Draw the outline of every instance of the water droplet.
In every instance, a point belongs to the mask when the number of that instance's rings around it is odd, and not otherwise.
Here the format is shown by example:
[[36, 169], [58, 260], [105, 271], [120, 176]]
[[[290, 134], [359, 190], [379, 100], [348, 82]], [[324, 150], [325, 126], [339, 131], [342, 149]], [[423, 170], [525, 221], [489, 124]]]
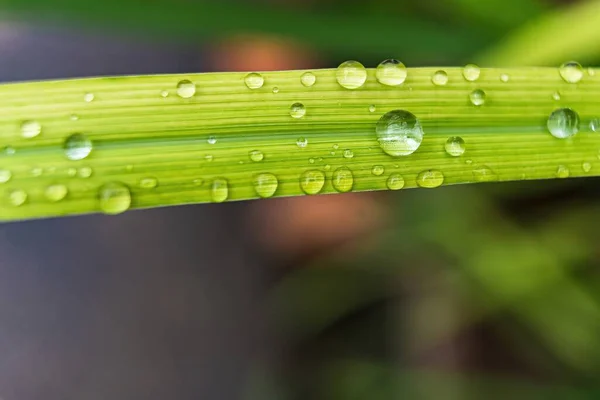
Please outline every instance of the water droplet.
[[84, 96], [84, 101], [89, 103], [93, 101], [95, 99], [95, 95], [92, 93], [86, 93]]
[[169, 96], [169, 92], [167, 90], [163, 90], [162, 92], [161, 90], [161, 94], [160, 92], [161, 97], [165, 98]]
[[352, 150], [348, 149], [346, 149], [345, 151], [344, 149], [343, 156], [345, 158], [350, 159], [354, 157], [354, 154]]
[[306, 115], [306, 110], [305, 106], [301, 103], [294, 103], [290, 108], [290, 115], [294, 118], [298, 119], [304, 117], [305, 113]]
[[470, 165], [474, 162], [470, 159], [468, 159], [464, 162], [468, 165]]
[[301, 77], [301, 82], [303, 86], [308, 87], [312, 87], [316, 82], [316, 76], [311, 72], [305, 72]]
[[257, 89], [261, 88], [264, 84], [264, 78], [261, 74], [257, 73], [249, 73], [245, 78], [245, 82], [246, 86], [250, 89]]
[[574, 61], [573, 61], [562, 64], [559, 69], [559, 73], [563, 80], [569, 83], [576, 83], [580, 81], [583, 77], [583, 69], [581, 65]]
[[596, 75], [596, 72], [594, 68], [590, 67], [589, 66], [588, 71], [589, 76], [593, 76], [592, 77]]
[[0, 169], [0, 184], [2, 184], [8, 182], [12, 177], [12, 173], [8, 170], [4, 169]]
[[36, 121], [25, 121], [21, 126], [21, 131], [22, 137], [29, 139], [29, 138], [33, 138], [37, 136], [41, 133], [41, 125]]
[[177, 94], [182, 98], [186, 98], [184, 99], [190, 98], [194, 96], [196, 92], [196, 86], [192, 81], [188, 80], [181, 80], [177, 85]]
[[73, 114], [70, 116], [70, 120], [73, 121], [77, 121], [79, 120], [79, 116], [75, 114]]
[[376, 106], [374, 105], [370, 105], [369, 107], [369, 111], [370, 113], [374, 113], [376, 110]]
[[151, 189], [156, 188], [158, 184], [158, 180], [156, 178], [152, 177], [141, 178], [139, 184], [140, 188], [147, 189]]
[[205, 156], [205, 160], [208, 162], [212, 162], [214, 158], [213, 155], [209, 155], [211, 154]]
[[45, 196], [49, 201], [53, 202], [57, 202], [62, 200], [67, 196], [68, 190], [66, 186], [62, 184], [55, 184], [47, 187], [45, 191]]
[[275, 94], [279, 93], [279, 88], [277, 87], [273, 87], [272, 92]]
[[561, 178], [567, 178], [570, 176], [570, 172], [568, 168], [566, 166], [562, 165], [561, 165], [557, 168], [556, 177]]
[[335, 150], [339, 149], [339, 144], [335, 144], [331, 146], [333, 147], [332, 148]]
[[258, 150], [254, 150], [249, 152], [249, 156], [251, 160], [255, 162], [259, 162], [263, 160], [264, 158], [264, 156], [262, 152]]
[[35, 177], [38, 177], [42, 175], [43, 173], [43, 169], [40, 167], [34, 167], [30, 172], [31, 175]]
[[99, 203], [101, 211], [106, 214], [113, 215], [125, 212], [131, 207], [131, 194], [129, 188], [121, 182], [111, 182], [102, 186], [99, 191]]
[[447, 154], [454, 157], [458, 157], [463, 155], [465, 151], [465, 144], [464, 140], [460, 137], [450, 137], [445, 144], [445, 149]]
[[501, 81], [506, 83], [507, 82], [510, 80], [510, 76], [509, 75], [504, 73], [500, 75], [500, 79]]
[[387, 181], [387, 187], [391, 190], [399, 190], [405, 187], [405, 181], [404, 179], [401, 175], [397, 174], [393, 174], [391, 175], [390, 175]]
[[380, 165], [375, 165], [377, 166], [373, 166], [372, 171], [371, 171], [373, 175], [377, 176], [381, 176], [385, 172], [385, 168], [384, 167]]
[[217, 203], [221, 203], [227, 200], [229, 193], [228, 183], [226, 179], [218, 178], [213, 181], [211, 191], [211, 197], [213, 202]]
[[351, 191], [353, 186], [354, 180], [353, 175], [350, 169], [346, 167], [340, 167], [333, 173], [332, 182], [333, 187], [339, 192], [344, 193]]
[[473, 64], [469, 64], [465, 66], [463, 70], [463, 74], [464, 78], [468, 81], [473, 82], [479, 79], [481, 71], [479, 67], [477, 65]]
[[278, 181], [275, 175], [268, 173], [262, 173], [254, 177], [254, 187], [256, 192], [260, 197], [264, 198], [268, 198], [272, 197], [275, 193], [278, 187]]
[[584, 162], [582, 165], [582, 168], [584, 172], [588, 173], [590, 172], [592, 168], [592, 164], [588, 162]]
[[92, 168], [88, 167], [83, 167], [79, 169], [78, 173], [81, 178], [89, 178], [92, 174]]
[[303, 192], [309, 195], [314, 195], [319, 193], [323, 188], [325, 181], [325, 177], [324, 173], [318, 170], [310, 170], [305, 172], [301, 176], [300, 181], [300, 185]]
[[343, 87], [347, 89], [356, 89], [362, 87], [366, 81], [367, 77], [367, 72], [364, 66], [360, 62], [356, 61], [346, 61], [340, 65], [337, 69], [336, 74], [336, 78], [339, 84]]
[[217, 143], [217, 140], [215, 136], [209, 136], [207, 141], [209, 145], [210, 144], [213, 145]]
[[553, 111], [547, 120], [547, 126], [550, 133], [555, 137], [561, 139], [571, 137], [577, 134], [579, 130], [579, 115], [574, 110], [567, 108], [563, 108]]
[[195, 179], [192, 182], [194, 185], [199, 186], [203, 185], [204, 181], [203, 179], [199, 178]]
[[447, 84], [448, 82], [448, 76], [446, 72], [442, 70], [439, 70], [434, 73], [432, 77], [432, 83], [437, 86], [443, 86]]
[[424, 133], [420, 123], [416, 116], [407, 111], [401, 110], [395, 110], [387, 113], [381, 117], [376, 126], [376, 134], [380, 145], [383, 151], [389, 155], [394, 156], [404, 156], [412, 154], [418, 149], [422, 142]]
[[481, 106], [485, 103], [486, 99], [486, 94], [483, 90], [479, 89], [477, 89], [470, 93], [469, 97], [472, 104], [476, 106]]
[[77, 160], [81, 160], [87, 157], [91, 153], [92, 149], [92, 141], [82, 134], [73, 134], [65, 140], [64, 148], [65, 154], [68, 159], [76, 161]]
[[474, 180], [478, 182], [490, 182], [498, 180], [498, 178], [496, 174], [488, 167], [484, 165], [479, 165], [481, 166], [475, 166], [473, 173]]
[[297, 139], [296, 143], [298, 148], [305, 148], [307, 146], [308, 142], [308, 140], [306, 138], [302, 137], [298, 139]]
[[444, 176], [442, 172], [438, 170], [428, 170], [420, 173], [417, 177], [417, 186], [424, 188], [436, 188], [440, 186], [444, 183]]
[[13, 206], [17, 207], [22, 205], [26, 202], [28, 197], [27, 193], [24, 190], [18, 189], [14, 190], [13, 190], [8, 193], [8, 202]]
[[67, 175], [70, 177], [75, 177], [77, 174], [77, 170], [74, 168], [68, 168], [67, 171]]
[[558, 91], [554, 93], [553, 92], [552, 98], [556, 101], [562, 100], [561, 99], [561, 95]]
[[590, 123], [590, 129], [594, 132], [600, 132], [600, 118], [595, 118], [597, 119], [593, 119]]
[[314, 158], [311, 158], [308, 160], [310, 164], [314, 164], [315, 162]]
[[13, 147], [9, 146], [6, 146], [4, 149], [4, 151], [5, 155], [10, 156], [14, 155], [16, 152], [16, 151]]
[[389, 59], [380, 63], [376, 69], [376, 78], [381, 84], [389, 86], [397, 86], [403, 83], [406, 79], [407, 75], [407, 71], [405, 65], [401, 62], [397, 60], [393, 59]]

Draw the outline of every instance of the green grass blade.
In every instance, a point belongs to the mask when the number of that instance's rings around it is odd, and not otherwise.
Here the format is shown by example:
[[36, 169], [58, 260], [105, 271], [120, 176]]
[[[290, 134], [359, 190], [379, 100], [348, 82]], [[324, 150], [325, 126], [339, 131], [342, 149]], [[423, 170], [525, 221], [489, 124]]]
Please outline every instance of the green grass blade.
[[[403, 177], [405, 188], [417, 188], [420, 174], [434, 169], [443, 175], [445, 185], [489, 181], [556, 178], [559, 165], [568, 169], [571, 177], [600, 175], [600, 133], [590, 130], [590, 122], [600, 116], [600, 71], [576, 84], [565, 83], [555, 68], [483, 69], [476, 83], [464, 80], [461, 68], [447, 68], [448, 85], [435, 87], [430, 80], [436, 68], [409, 69], [407, 81], [399, 87], [384, 86], [375, 79], [375, 70], [369, 70], [365, 86], [351, 91], [337, 84], [335, 70], [315, 70], [316, 82], [311, 88], [301, 85], [302, 71], [264, 72], [265, 84], [259, 89], [249, 90], [244, 83], [245, 73], [225, 73], [102, 78], [46, 82], [19, 83], [0, 86], [0, 146], [6, 148], [0, 156], [0, 205], [0, 220], [12, 220], [98, 212], [117, 212], [130, 207], [114, 198], [100, 199], [120, 192], [102, 190], [107, 183], [118, 182], [131, 194], [131, 209], [183, 204], [303, 195], [303, 175], [311, 170], [326, 177], [321, 192], [387, 190], [390, 177]], [[420, 119], [426, 136], [418, 150], [410, 156], [391, 157], [381, 149], [374, 128], [384, 113], [399, 109], [410, 111]], [[577, 110], [581, 120], [579, 133], [571, 139], [557, 139], [548, 133], [546, 122], [550, 113], [563, 106]], [[79, 132], [94, 142], [90, 156], [74, 162], [65, 156], [65, 140]], [[464, 138], [466, 150], [463, 156], [453, 157], [445, 152], [445, 142], [454, 135]], [[177, 95], [177, 83], [184, 78], [196, 83], [195, 96], [185, 99]], [[336, 189], [336, 171], [344, 166], [352, 172], [352, 185]], [[23, 138], [22, 123], [29, 121], [40, 123], [42, 133], [32, 138]], [[479, 108], [470, 103], [469, 94], [477, 88], [487, 91], [487, 101]], [[289, 108], [299, 101], [307, 108], [303, 118], [292, 118]], [[276, 180], [276, 189], [267, 180], [257, 185], [259, 174], [271, 174]], [[86, 93], [94, 94], [94, 101], [84, 101]], [[298, 146], [301, 137], [309, 143], [304, 147]], [[68, 191], [63, 199], [61, 188], [63, 184]], [[503, 74], [510, 76], [505, 83], [499, 78]], [[560, 90], [561, 100], [552, 97]]]

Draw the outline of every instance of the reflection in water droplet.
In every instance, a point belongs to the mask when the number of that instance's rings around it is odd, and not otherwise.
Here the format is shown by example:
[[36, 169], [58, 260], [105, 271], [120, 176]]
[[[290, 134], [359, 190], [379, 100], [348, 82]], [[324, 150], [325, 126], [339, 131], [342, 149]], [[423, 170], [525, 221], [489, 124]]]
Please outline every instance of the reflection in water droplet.
[[340, 167], [333, 173], [332, 182], [333, 187], [339, 192], [344, 193], [351, 191], [354, 183], [353, 175], [350, 169], [346, 167]]
[[472, 92], [471, 93], [469, 97], [472, 104], [476, 106], [481, 106], [485, 103], [486, 99], [486, 94], [483, 90], [479, 89], [477, 89]]
[[49, 201], [53, 202], [57, 202], [62, 200], [67, 196], [68, 190], [66, 186], [62, 184], [55, 184], [47, 187], [45, 191], [45, 196]]
[[264, 84], [264, 78], [261, 74], [257, 73], [249, 73], [245, 78], [245, 82], [246, 86], [250, 89], [257, 89], [261, 88]]
[[464, 154], [465, 150], [465, 144], [464, 140], [460, 137], [450, 137], [446, 142], [445, 147], [446, 153], [451, 156], [458, 157]]
[[384, 167], [380, 165], [375, 165], [377, 166], [373, 166], [372, 171], [371, 171], [373, 175], [377, 176], [381, 176], [385, 172], [385, 168]]
[[571, 137], [577, 134], [579, 130], [579, 115], [574, 110], [567, 108], [562, 108], [554, 111], [548, 118], [547, 125], [549, 132], [555, 137], [561, 139]]
[[92, 93], [86, 93], [84, 96], [84, 101], [89, 103], [93, 101], [95, 99], [95, 95]]
[[64, 148], [65, 154], [68, 159], [73, 160], [80, 160], [85, 158], [91, 153], [92, 149], [92, 142], [85, 135], [81, 134], [73, 134], [65, 140]]
[[424, 133], [420, 123], [416, 116], [407, 111], [401, 110], [395, 110], [387, 113], [381, 117], [376, 126], [376, 135], [382, 150], [389, 155], [394, 156], [404, 156], [412, 154], [418, 149], [422, 142]]
[[346, 149], [345, 151], [344, 149], [343, 156], [345, 158], [350, 159], [354, 157], [354, 154], [352, 150], [348, 149]]
[[339, 84], [343, 87], [347, 89], [356, 89], [362, 87], [366, 81], [367, 77], [367, 72], [364, 66], [360, 62], [356, 61], [346, 61], [340, 65], [337, 69], [336, 74], [336, 78]]
[[399, 174], [393, 174], [391, 175], [390, 175], [387, 181], [387, 187], [391, 190], [399, 190], [405, 187], [405, 181], [403, 177]]
[[27, 193], [24, 190], [18, 189], [9, 192], [7, 198], [8, 196], [8, 201], [10, 205], [17, 207], [22, 205], [26, 202], [28, 197]]
[[190, 98], [194, 96], [196, 92], [196, 86], [192, 81], [188, 80], [182, 80], [178, 83], [177, 88], [177, 94], [182, 98], [186, 98], [184, 99]]
[[498, 177], [489, 167], [482, 165], [478, 166], [475, 166], [473, 170], [473, 176], [475, 181], [480, 182], [490, 182], [498, 180]]
[[420, 173], [417, 177], [417, 186], [424, 188], [436, 188], [440, 186], [444, 183], [444, 176], [442, 172], [438, 170], [428, 170]]
[[448, 82], [448, 76], [446, 72], [442, 70], [439, 70], [434, 73], [432, 77], [432, 83], [437, 86], [443, 86], [447, 84]]
[[272, 197], [275, 193], [278, 187], [278, 181], [275, 175], [268, 173], [262, 173], [254, 177], [254, 187], [256, 192], [260, 197], [264, 198], [268, 198]]
[[79, 169], [78, 173], [81, 178], [89, 178], [92, 174], [92, 168], [88, 167], [83, 167]]
[[306, 115], [306, 110], [305, 106], [301, 103], [295, 103], [291, 106], [290, 111], [290, 115], [294, 118], [298, 119], [304, 117], [305, 113]]
[[556, 177], [561, 178], [567, 178], [570, 176], [570, 172], [569, 170], [566, 166], [562, 165], [560, 165], [557, 170], [556, 175]]
[[301, 77], [301, 81], [302, 85], [306, 87], [310, 87], [314, 85], [316, 81], [316, 76], [311, 72], [305, 72]]
[[376, 78], [381, 84], [389, 86], [397, 86], [403, 83], [406, 79], [407, 75], [407, 71], [405, 65], [401, 62], [397, 60], [393, 59], [389, 59], [380, 63], [376, 69]]
[[509, 75], [504, 73], [500, 75], [500, 79], [501, 81], [506, 83], [507, 82], [510, 80], [510, 76]]
[[299, 148], [305, 148], [307, 146], [308, 142], [308, 140], [306, 138], [302, 137], [298, 139], [297, 139], [296, 143]]
[[583, 69], [581, 65], [574, 61], [563, 63], [559, 69], [559, 73], [563, 80], [569, 83], [576, 83], [580, 81], [583, 77]]
[[583, 171], [587, 173], [591, 171], [592, 167], [592, 164], [588, 162], [584, 162], [582, 165], [582, 167]]
[[463, 70], [463, 74], [464, 78], [468, 81], [473, 82], [479, 79], [481, 71], [479, 67], [477, 65], [473, 64], [469, 64], [465, 66]]
[[319, 193], [323, 188], [325, 181], [325, 177], [324, 173], [318, 170], [310, 170], [303, 173], [300, 179], [300, 185], [303, 192], [309, 195], [314, 195]]
[[147, 177], [140, 179], [139, 186], [144, 189], [151, 189], [156, 188], [158, 184], [158, 180], [156, 178], [152, 177]]
[[211, 191], [211, 198], [213, 202], [217, 203], [221, 203], [227, 200], [229, 193], [228, 183], [226, 179], [218, 178], [213, 181]]
[[113, 215], [124, 212], [130, 208], [131, 204], [131, 194], [129, 188], [121, 182], [111, 182], [102, 186], [99, 191], [99, 202], [101, 211], [106, 214]]
[[376, 106], [374, 105], [370, 105], [369, 107], [369, 111], [370, 113], [374, 113], [376, 110]]
[[0, 184], [2, 184], [8, 182], [12, 178], [12, 174], [9, 170], [5, 169], [0, 169]]
[[40, 124], [36, 121], [25, 121], [21, 126], [21, 131], [22, 137], [29, 139], [29, 138], [33, 138], [39, 135], [40, 134], [42, 129]]
[[254, 150], [249, 152], [249, 156], [251, 160], [255, 162], [259, 162], [263, 160], [264, 158], [264, 156], [262, 152], [258, 150]]

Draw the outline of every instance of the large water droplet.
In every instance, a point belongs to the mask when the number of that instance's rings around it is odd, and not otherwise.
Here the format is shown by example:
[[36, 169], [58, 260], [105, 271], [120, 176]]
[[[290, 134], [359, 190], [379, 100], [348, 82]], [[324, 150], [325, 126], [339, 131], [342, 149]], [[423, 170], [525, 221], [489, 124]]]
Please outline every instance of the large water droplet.
[[127, 211], [131, 205], [131, 194], [129, 188], [121, 182], [111, 182], [102, 186], [99, 191], [99, 202], [101, 211], [106, 214], [113, 215]]
[[590, 172], [592, 168], [592, 164], [588, 162], [584, 162], [582, 165], [582, 168], [584, 172], [588, 173]]
[[442, 70], [439, 70], [434, 73], [432, 77], [432, 83], [437, 86], [443, 86], [447, 84], [448, 82], [448, 76], [446, 72]]
[[264, 156], [262, 152], [258, 150], [254, 150], [249, 152], [249, 156], [251, 160], [255, 162], [259, 162], [263, 160], [264, 158]]
[[301, 176], [300, 181], [300, 185], [303, 192], [309, 195], [314, 195], [319, 193], [323, 188], [325, 181], [325, 177], [324, 173], [318, 170], [310, 170], [305, 172]]
[[447, 154], [454, 157], [458, 157], [463, 155], [465, 151], [465, 144], [464, 140], [460, 137], [450, 137], [445, 144], [445, 149]]
[[561, 165], [557, 168], [556, 177], [561, 178], [567, 178], [570, 176], [570, 172], [568, 168], [569, 167], [563, 166], [565, 165]]
[[389, 155], [394, 156], [404, 156], [412, 154], [418, 149], [422, 142], [424, 133], [420, 123], [416, 116], [407, 111], [401, 110], [395, 110], [387, 113], [381, 117], [376, 126], [376, 134], [380, 145], [383, 151]]
[[407, 71], [405, 65], [401, 62], [397, 60], [393, 59], [389, 59], [380, 63], [376, 69], [376, 79], [382, 84], [389, 86], [397, 86], [403, 83], [406, 79], [407, 75]]
[[12, 178], [12, 174], [9, 170], [5, 169], [0, 169], [0, 184], [2, 184], [8, 182]]
[[95, 99], [95, 95], [92, 93], [86, 93], [84, 96], [84, 101], [89, 103], [93, 101]]
[[346, 167], [340, 167], [333, 173], [332, 182], [333, 187], [339, 192], [344, 193], [351, 191], [353, 186], [354, 180], [353, 175], [350, 169]]
[[385, 168], [383, 166], [379, 165], [376, 165], [372, 167], [372, 174], [376, 176], [381, 176], [385, 172]]
[[472, 104], [476, 106], [481, 106], [485, 103], [486, 99], [486, 94], [483, 90], [479, 89], [477, 89], [470, 93], [469, 98]]
[[27, 193], [24, 190], [18, 189], [9, 192], [7, 198], [8, 196], [8, 202], [13, 206], [17, 207], [22, 205], [26, 202], [28, 197]]
[[584, 72], [582, 67], [578, 62], [572, 61], [562, 64], [559, 69], [559, 73], [563, 80], [569, 83], [576, 83], [580, 81], [583, 77]]
[[27, 138], [33, 138], [37, 136], [41, 133], [41, 125], [36, 121], [25, 121], [21, 126], [21, 131], [22, 137]]
[[48, 200], [52, 202], [56, 202], [60, 201], [64, 199], [68, 193], [68, 190], [66, 186], [62, 184], [55, 184], [47, 187], [45, 191], [45, 196]]
[[336, 74], [336, 78], [339, 84], [343, 87], [349, 89], [356, 89], [362, 87], [366, 81], [367, 77], [367, 72], [364, 66], [360, 62], [356, 61], [346, 61], [340, 65], [337, 69]]
[[391, 190], [399, 190], [405, 187], [405, 181], [404, 179], [401, 175], [397, 174], [393, 174], [391, 175], [390, 175], [387, 181], [387, 187]]
[[290, 115], [294, 118], [298, 119], [304, 117], [305, 113], [306, 115], [306, 110], [305, 106], [301, 103], [294, 103], [290, 108]]
[[480, 182], [490, 182], [498, 180], [498, 176], [488, 167], [484, 165], [474, 166], [473, 172], [473, 176], [475, 181]]
[[464, 78], [468, 81], [473, 82], [479, 79], [481, 71], [479, 67], [477, 65], [473, 64], [469, 64], [465, 66], [463, 70], [463, 74]]
[[147, 177], [140, 179], [139, 186], [144, 189], [151, 189], [156, 188], [158, 184], [158, 180], [156, 178], [152, 177]]
[[188, 80], [182, 80], [178, 83], [177, 88], [177, 94], [182, 98], [190, 98], [194, 96], [196, 92], [196, 86], [192, 81]]
[[264, 84], [264, 78], [261, 74], [257, 73], [249, 73], [245, 78], [245, 82], [246, 86], [250, 89], [257, 89], [261, 88]]
[[440, 186], [444, 183], [444, 176], [442, 172], [438, 170], [429, 170], [421, 172], [417, 177], [417, 181], [416, 182], [419, 187], [426, 188], [436, 188]]
[[65, 154], [68, 159], [73, 160], [80, 160], [85, 158], [91, 153], [92, 149], [92, 141], [82, 134], [73, 134], [65, 140], [64, 148]]
[[268, 173], [262, 173], [254, 177], [254, 187], [256, 192], [260, 197], [264, 198], [268, 198], [272, 197], [275, 193], [278, 187], [278, 180], [274, 174]]
[[567, 108], [562, 108], [554, 111], [548, 118], [547, 125], [549, 132], [555, 137], [561, 139], [571, 137], [577, 134], [579, 130], [579, 115], [574, 110]]
[[301, 77], [301, 81], [302, 85], [306, 87], [310, 87], [314, 85], [316, 82], [316, 76], [311, 72], [305, 72]]
[[211, 189], [211, 198], [213, 202], [217, 203], [221, 203], [227, 200], [229, 193], [228, 183], [226, 179], [222, 178], [218, 178], [213, 181]]

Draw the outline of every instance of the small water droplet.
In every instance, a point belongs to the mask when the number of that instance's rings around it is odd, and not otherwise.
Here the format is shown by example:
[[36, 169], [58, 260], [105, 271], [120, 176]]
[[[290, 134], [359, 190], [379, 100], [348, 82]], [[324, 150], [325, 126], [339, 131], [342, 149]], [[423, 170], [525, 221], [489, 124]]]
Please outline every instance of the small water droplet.
[[401, 110], [395, 110], [387, 113], [381, 117], [376, 126], [376, 135], [383, 151], [389, 155], [394, 156], [404, 156], [412, 154], [418, 149], [422, 142], [424, 133], [420, 123], [416, 116], [407, 111]]
[[446, 72], [447, 71], [439, 70], [432, 75], [432, 83], [437, 86], [445, 86], [448, 82], [448, 76]]
[[508, 74], [504, 73], [500, 75], [500, 79], [501, 81], [506, 83], [507, 82], [510, 80], [510, 76]]
[[316, 82], [316, 76], [311, 72], [305, 72], [301, 77], [301, 82], [303, 86], [308, 87], [312, 87]]
[[440, 186], [444, 183], [444, 176], [442, 172], [438, 170], [429, 170], [421, 172], [417, 177], [417, 181], [416, 182], [419, 187], [426, 188], [436, 188]]
[[300, 185], [303, 192], [309, 195], [314, 195], [319, 193], [323, 188], [325, 181], [325, 177], [324, 173], [318, 170], [310, 170], [304, 172], [301, 176], [300, 181]]
[[209, 155], [211, 154], [205, 156], [205, 160], [208, 162], [212, 162], [214, 158], [213, 155]]
[[470, 159], [467, 159], [465, 162], [466, 164], [470, 165], [474, 162]]
[[217, 143], [217, 140], [215, 136], [209, 136], [207, 141], [209, 145], [210, 144], [213, 145]]
[[42, 129], [40, 124], [36, 121], [26, 121], [22, 123], [21, 127], [21, 131], [22, 137], [29, 139], [38, 136], [41, 132]]
[[273, 87], [272, 92], [275, 94], [279, 93], [279, 88], [277, 87]]
[[582, 66], [578, 63], [574, 61], [570, 61], [561, 65], [559, 69], [559, 73], [563, 80], [569, 83], [578, 83], [583, 77], [583, 70]]
[[315, 162], [314, 158], [311, 158], [308, 160], [310, 164], [314, 164]]
[[99, 203], [101, 211], [106, 214], [113, 215], [125, 212], [131, 207], [131, 194], [129, 189], [125, 184], [118, 182], [111, 182], [102, 186], [99, 191]]
[[391, 174], [388, 179], [387, 182], [387, 187], [391, 190], [399, 190], [405, 187], [405, 181], [403, 177], [399, 174]]
[[43, 173], [43, 169], [40, 167], [34, 167], [30, 172], [31, 175], [35, 177], [38, 177], [42, 175]]
[[595, 118], [597, 119], [593, 119], [590, 123], [590, 127], [591, 131], [596, 132], [600, 132], [600, 118]]
[[53, 202], [57, 202], [62, 200], [68, 195], [68, 190], [66, 186], [62, 184], [55, 184], [47, 187], [45, 191], [45, 196], [49, 201]]
[[376, 78], [381, 84], [389, 86], [397, 86], [401, 84], [406, 80], [407, 74], [407, 70], [404, 64], [397, 60], [393, 59], [389, 59], [380, 63], [376, 69]]
[[20, 189], [15, 189], [17, 190], [13, 190], [8, 193], [8, 201], [10, 205], [17, 207], [23, 205], [27, 200], [28, 196], [26, 192], [25, 191]]
[[152, 177], [146, 177], [141, 179], [140, 178], [139, 184], [140, 188], [147, 189], [151, 189], [156, 188], [158, 184], [158, 180], [156, 178]]
[[553, 92], [552, 98], [556, 101], [562, 100], [561, 99], [561, 95], [558, 91], [554, 93]]
[[345, 158], [350, 159], [354, 157], [354, 154], [352, 150], [348, 149], [346, 149], [345, 151], [344, 149], [343, 156]]
[[566, 166], [562, 165], [561, 165], [557, 168], [556, 177], [561, 178], [567, 178], [570, 176], [570, 172], [568, 168]]
[[64, 149], [66, 157], [70, 160], [81, 160], [89, 156], [92, 150], [92, 144], [91, 140], [87, 138], [84, 134], [73, 134], [67, 138], [64, 145]]
[[182, 98], [188, 99], [194, 96], [196, 92], [196, 86], [192, 81], [188, 80], [181, 80], [177, 85], [177, 94]]
[[590, 172], [592, 168], [592, 164], [588, 162], [584, 162], [582, 165], [582, 168], [584, 172], [588, 173]]
[[477, 65], [473, 64], [469, 64], [465, 66], [463, 70], [463, 74], [464, 78], [468, 81], [473, 82], [479, 79], [481, 71], [479, 67]]
[[167, 90], [163, 90], [162, 92], [161, 90], [161, 94], [160, 92], [161, 97], [165, 98], [169, 96], [169, 92]]
[[9, 146], [6, 146], [4, 149], [4, 154], [8, 156], [11, 156], [15, 154], [16, 152], [16, 151], [13, 147]]
[[290, 115], [294, 118], [298, 119], [304, 117], [305, 113], [306, 115], [306, 110], [305, 106], [301, 103], [294, 103], [290, 108]]
[[92, 168], [88, 167], [81, 167], [78, 172], [79, 176], [82, 178], [89, 178], [92, 174]]
[[445, 149], [447, 154], [454, 157], [458, 157], [463, 155], [465, 151], [465, 144], [464, 140], [460, 137], [450, 137], [445, 144]]
[[372, 174], [376, 176], [381, 176], [385, 172], [385, 168], [384, 167], [380, 165], [377, 165], [372, 167]]
[[221, 203], [227, 200], [229, 193], [228, 183], [226, 179], [218, 178], [213, 181], [211, 191], [211, 198], [213, 202], [217, 203]]
[[579, 130], [579, 115], [574, 110], [567, 108], [562, 108], [556, 110], [550, 114], [547, 123], [548, 131], [555, 137], [561, 139], [571, 137], [577, 134]]
[[70, 116], [70, 120], [73, 121], [77, 121], [79, 120], [79, 116], [75, 114], [73, 114]]
[[376, 110], [376, 106], [374, 105], [370, 105], [369, 107], [369, 111], [370, 113], [374, 113]]
[[8, 182], [12, 178], [12, 174], [9, 170], [5, 169], [0, 169], [0, 184], [2, 184]]
[[254, 150], [249, 152], [249, 156], [251, 160], [255, 162], [259, 162], [263, 160], [264, 158], [264, 156], [262, 152], [258, 150]]
[[84, 101], [89, 103], [93, 101], [95, 99], [95, 95], [92, 93], [86, 93], [84, 96]]
[[353, 175], [350, 169], [346, 167], [341, 167], [334, 171], [332, 179], [332, 184], [335, 190], [339, 192], [344, 193], [351, 191], [353, 186], [354, 180]]
[[309, 141], [305, 138], [303, 137], [299, 138], [298, 138], [296, 142], [297, 147], [301, 148], [305, 148], [307, 146], [308, 142]]
[[331, 147], [335, 150], [339, 149], [339, 144], [335, 144]]
[[363, 86], [366, 81], [367, 77], [367, 72], [364, 66], [360, 62], [356, 61], [346, 61], [340, 65], [337, 69], [336, 74], [336, 78], [339, 84], [343, 87], [347, 89], [357, 89]]
[[257, 73], [249, 73], [245, 78], [245, 82], [246, 86], [250, 89], [257, 89], [261, 88], [264, 84], [264, 78], [261, 74]]
[[272, 197], [275, 193], [278, 187], [278, 180], [274, 174], [268, 173], [262, 173], [254, 177], [254, 187], [256, 192], [260, 197], [264, 198], [268, 198]]
[[75, 177], [77, 174], [77, 170], [74, 168], [68, 168], [67, 171], [67, 175], [70, 177]]
[[590, 67], [588, 69], [588, 75], [592, 77], [596, 75], [596, 72], [594, 68]]
[[498, 180], [498, 178], [496, 174], [488, 167], [484, 165], [479, 165], [481, 166], [476, 166], [473, 170], [473, 176], [475, 181], [480, 182], [490, 182]]
[[479, 89], [477, 89], [470, 93], [469, 97], [472, 104], [476, 106], [482, 106], [486, 101], [486, 94], [483, 90]]

